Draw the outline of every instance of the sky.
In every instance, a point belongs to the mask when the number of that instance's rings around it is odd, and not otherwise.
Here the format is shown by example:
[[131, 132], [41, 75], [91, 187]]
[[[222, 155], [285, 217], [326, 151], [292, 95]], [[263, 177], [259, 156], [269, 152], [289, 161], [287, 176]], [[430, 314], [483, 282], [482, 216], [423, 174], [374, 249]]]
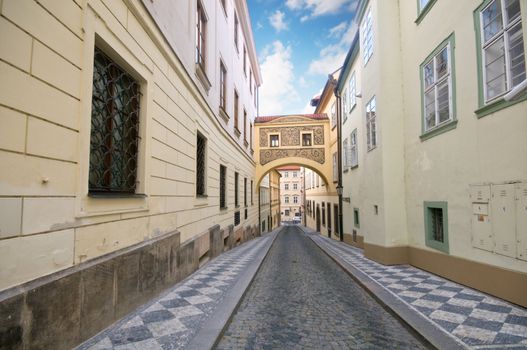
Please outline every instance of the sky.
[[353, 20], [358, 0], [247, 0], [249, 8], [258, 57], [264, 85], [260, 86], [260, 116], [306, 113], [312, 113], [315, 109], [309, 105], [311, 98], [321, 92], [327, 80], [328, 75], [342, 66], [356, 29]]

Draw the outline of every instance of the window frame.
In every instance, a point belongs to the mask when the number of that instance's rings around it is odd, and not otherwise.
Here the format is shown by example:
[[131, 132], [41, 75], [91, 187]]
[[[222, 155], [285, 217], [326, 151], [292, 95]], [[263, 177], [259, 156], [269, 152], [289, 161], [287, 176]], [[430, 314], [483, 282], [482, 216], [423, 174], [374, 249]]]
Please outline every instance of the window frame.
[[348, 83], [349, 101], [349, 108], [348, 113], [351, 113], [355, 107], [357, 99], [356, 94], [356, 75], [355, 70], [352, 74]]
[[332, 163], [333, 174], [332, 172], [333, 181], [334, 183], [338, 182], [338, 152], [334, 152], [332, 155], [332, 159], [333, 165]]
[[361, 36], [362, 34], [361, 43], [361, 47], [363, 51], [362, 53], [363, 63], [364, 68], [368, 63], [373, 55], [374, 49], [374, 42], [373, 19], [372, 6], [370, 5], [364, 13], [363, 20], [361, 26]]
[[[227, 195], [228, 191], [227, 186], [227, 168], [224, 164], [220, 164], [219, 179], [219, 206], [220, 210], [223, 210], [228, 209], [227, 200]], [[223, 182], [223, 187], [222, 185]]]
[[239, 96], [238, 92], [236, 88], [234, 88], [234, 101], [233, 105], [234, 111], [234, 129], [238, 136], [242, 135], [239, 129]]
[[206, 72], [207, 56], [206, 58], [207, 44], [207, 24], [208, 20], [203, 5], [200, 0], [197, 1], [196, 14], [196, 52], [195, 63], [201, 68], [204, 73]]
[[[350, 136], [350, 165], [351, 169], [355, 168], [359, 166], [358, 142], [358, 132], [356, 127], [351, 133]], [[355, 154], [355, 162], [353, 161], [354, 159], [353, 154]]]
[[236, 52], [239, 53], [239, 21], [238, 16], [236, 12], [236, 10], [234, 10], [234, 41]]
[[[372, 151], [372, 150], [376, 149], [379, 144], [378, 139], [378, 128], [376, 106], [376, 97], [375, 95], [367, 102], [365, 110], [366, 116], [367, 148], [368, 152]], [[368, 108], [371, 114], [371, 106], [372, 100], [374, 103], [375, 110], [374, 112], [374, 116], [372, 117], [368, 115]], [[374, 128], [371, 128], [373, 124]], [[374, 132], [371, 130], [374, 129]]]
[[355, 228], [360, 228], [360, 213], [359, 208], [355, 207], [353, 209], [353, 224]]
[[235, 172], [234, 175], [234, 194], [235, 204], [235, 208], [239, 208], [240, 207], [239, 202], [239, 172]]
[[[482, 24], [482, 14], [484, 10], [490, 6], [493, 1], [502, 1], [500, 0], [485, 0], [475, 9], [473, 15], [474, 19], [476, 42], [478, 81], [478, 108], [474, 111], [479, 119], [500, 110], [527, 100], [527, 92], [512, 101], [504, 101], [503, 96], [511, 90], [509, 85], [504, 93], [494, 97], [488, 101], [486, 97], [486, 89], [484, 59], [484, 51]], [[525, 34], [524, 22], [522, 16], [525, 12], [520, 0], [520, 16], [513, 24], [509, 24], [509, 28], [513, 28], [520, 23], [522, 27], [522, 34]], [[505, 59], [507, 83], [510, 81], [510, 75], [507, 71], [507, 67], [510, 63], [508, 50], [505, 50]], [[525, 41], [526, 37], [522, 36], [524, 48], [524, 54], [527, 55]], [[495, 43], [499, 36], [496, 34], [489, 42]], [[505, 30], [502, 28], [503, 36], [505, 42]], [[504, 12], [502, 9], [502, 16], [504, 16]], [[525, 64], [527, 67], [527, 58]], [[504, 47], [509, 44], [507, 42]]]
[[424, 18], [430, 11], [436, 2], [438, 0], [428, 0], [428, 2], [424, 5], [426, 6], [421, 6], [421, 0], [417, 0], [417, 17], [415, 21], [416, 24], [418, 25], [422, 22]]
[[227, 105], [227, 70], [222, 60], [220, 58], [220, 95], [219, 93], [220, 101], [219, 107], [226, 115]]
[[[423, 141], [448, 131], [456, 128], [457, 124], [456, 90], [455, 49], [455, 33], [451, 33], [448, 37], [439, 44], [426, 58], [419, 67], [420, 77], [421, 103], [421, 132], [420, 139]], [[438, 86], [446, 81], [448, 82], [449, 100], [449, 119], [439, 123], [438, 96]], [[434, 97], [435, 119], [436, 125], [426, 130], [426, 93], [434, 88]], [[448, 73], [438, 81], [437, 79], [436, 58], [445, 48], [447, 49], [448, 63]], [[425, 86], [426, 80], [424, 69], [431, 61], [433, 65], [434, 83], [428, 88]]]
[[[196, 188], [195, 192], [196, 198], [200, 198], [207, 197], [207, 152], [208, 154], [207, 146], [208, 140], [203, 134], [198, 131], [196, 135], [196, 165], [195, 172]], [[203, 146], [204, 148], [202, 156], [203, 158], [203, 174], [201, 174], [202, 179], [203, 187], [200, 192], [199, 185], [199, 177], [200, 175], [198, 171], [199, 164], [197, 163], [200, 161], [198, 156], [200, 144], [199, 146], [199, 139], [203, 139]]]
[[[275, 148], [280, 147], [280, 135], [278, 134], [269, 134], [269, 147]], [[273, 142], [273, 138], [276, 137], [277, 144], [276, 142], [276, 144]]]
[[[313, 145], [313, 141], [312, 143], [313, 137], [313, 136], [311, 132], [303, 132], [301, 133], [302, 147], [312, 147]], [[304, 138], [305, 136], [309, 136], [309, 144], [306, 144]]]
[[[425, 244], [429, 247], [443, 252], [449, 254], [448, 222], [448, 203], [445, 201], [423, 201], [424, 218], [424, 222]], [[438, 241], [433, 239], [432, 219], [430, 209], [441, 209], [442, 211], [443, 242]]]

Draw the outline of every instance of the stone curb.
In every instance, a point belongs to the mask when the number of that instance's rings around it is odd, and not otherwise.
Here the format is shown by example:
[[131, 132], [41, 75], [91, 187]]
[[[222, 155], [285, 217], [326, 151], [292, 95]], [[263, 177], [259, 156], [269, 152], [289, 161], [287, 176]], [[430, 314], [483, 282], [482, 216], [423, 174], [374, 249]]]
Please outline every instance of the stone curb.
[[263, 248], [243, 273], [238, 280], [223, 297], [222, 302], [208, 318], [204, 323], [200, 330], [196, 333], [185, 349], [197, 350], [212, 349], [219, 341], [231, 318], [234, 314], [239, 306], [243, 297], [248, 289], [261, 265], [267, 256], [269, 251], [282, 227], [280, 227], [268, 234], [272, 236]]
[[314, 234], [319, 235], [317, 232], [301, 227], [304, 232], [313, 242], [320, 249], [333, 260], [374, 298], [383, 306], [398, 317], [408, 326], [420, 335], [433, 346], [439, 349], [471, 349], [452, 336], [436, 326], [428, 319], [417, 312], [393, 295], [387, 290], [376, 282], [371, 279], [363, 272], [343, 260], [336, 254], [328, 250], [311, 237]]

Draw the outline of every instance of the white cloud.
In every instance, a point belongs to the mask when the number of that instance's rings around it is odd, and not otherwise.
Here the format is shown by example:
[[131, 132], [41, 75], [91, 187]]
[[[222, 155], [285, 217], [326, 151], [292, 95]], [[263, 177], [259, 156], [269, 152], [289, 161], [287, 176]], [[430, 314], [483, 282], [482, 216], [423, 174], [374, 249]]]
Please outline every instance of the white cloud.
[[340, 35], [335, 34], [334, 36], [338, 39], [338, 42], [324, 47], [321, 50], [318, 58], [312, 61], [309, 66], [308, 73], [315, 75], [326, 75], [335, 71], [343, 65], [347, 53], [357, 30], [357, 25], [354, 20], [350, 23], [344, 23], [345, 25], [341, 27], [342, 23], [330, 30], [330, 36], [332, 33], [340, 32]]
[[333, 27], [329, 30], [329, 37], [337, 37], [343, 33], [347, 28], [348, 27], [348, 23], [344, 21], [344, 22], [341, 23]]
[[294, 66], [291, 60], [292, 50], [290, 46], [286, 46], [278, 40], [264, 48], [260, 66], [264, 83], [260, 89], [260, 115], [274, 115], [285, 114], [292, 103], [299, 101], [299, 95], [296, 89], [296, 83], [294, 73]]
[[305, 105], [301, 113], [304, 114], [313, 114], [315, 110], [315, 107], [311, 106], [310, 101]]
[[288, 29], [288, 24], [284, 21], [285, 13], [280, 11], [281, 10], [277, 10], [268, 18], [270, 23], [277, 32]]
[[354, 4], [359, 0], [287, 0], [286, 5], [289, 9], [297, 11], [301, 10], [303, 11], [307, 11], [309, 15], [304, 15], [301, 19], [302, 22], [306, 21], [307, 19], [329, 14], [333, 14], [338, 13], [344, 6], [348, 10], [352, 10], [355, 8]]

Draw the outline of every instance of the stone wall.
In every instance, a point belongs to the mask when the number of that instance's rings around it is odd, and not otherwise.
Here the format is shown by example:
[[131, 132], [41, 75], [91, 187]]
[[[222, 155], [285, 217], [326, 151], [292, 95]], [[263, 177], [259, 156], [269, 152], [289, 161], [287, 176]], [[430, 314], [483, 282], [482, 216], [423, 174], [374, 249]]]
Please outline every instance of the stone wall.
[[209, 260], [241, 243], [257, 237], [258, 233], [257, 225], [238, 229], [234, 235], [233, 225], [223, 229], [217, 225], [193, 239], [180, 243], [180, 232], [175, 231], [128, 248], [120, 250], [73, 267], [38, 279], [20, 286], [0, 292], [0, 350], [37, 349], [70, 349], [89, 338], [183, 279], [198, 269], [201, 260]]

